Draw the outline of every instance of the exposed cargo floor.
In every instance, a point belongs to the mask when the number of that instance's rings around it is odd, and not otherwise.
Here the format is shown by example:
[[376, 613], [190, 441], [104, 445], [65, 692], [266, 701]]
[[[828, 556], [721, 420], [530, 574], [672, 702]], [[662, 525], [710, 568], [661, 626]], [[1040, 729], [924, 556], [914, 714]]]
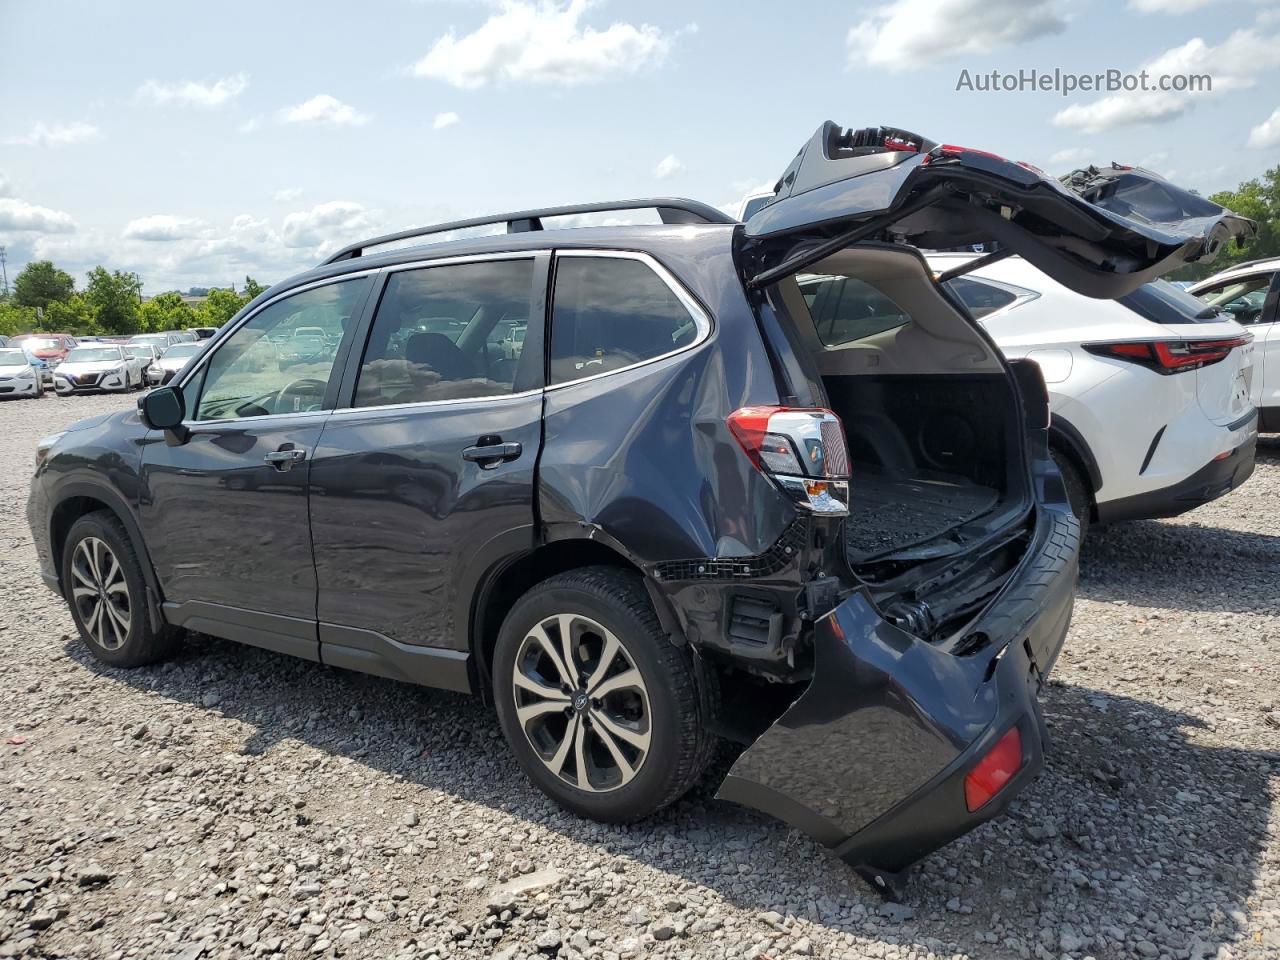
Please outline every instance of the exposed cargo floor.
[[1000, 495], [996, 489], [963, 481], [915, 478], [899, 479], [864, 471], [856, 471], [850, 486], [849, 518], [846, 524], [846, 543], [850, 562], [856, 564], [877, 556], [930, 540], [989, 511], [997, 504]]

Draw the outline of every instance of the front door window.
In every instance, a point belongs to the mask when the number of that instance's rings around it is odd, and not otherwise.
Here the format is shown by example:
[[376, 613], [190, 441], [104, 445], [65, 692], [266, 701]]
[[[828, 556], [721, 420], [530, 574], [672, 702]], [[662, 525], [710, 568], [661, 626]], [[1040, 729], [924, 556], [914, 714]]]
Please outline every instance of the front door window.
[[188, 395], [188, 409], [195, 408], [194, 421], [208, 421], [305, 412], [321, 408], [343, 335], [359, 309], [367, 289], [367, 279], [361, 278], [312, 288], [277, 301], [261, 310], [219, 345], [193, 384], [199, 400], [193, 405]]

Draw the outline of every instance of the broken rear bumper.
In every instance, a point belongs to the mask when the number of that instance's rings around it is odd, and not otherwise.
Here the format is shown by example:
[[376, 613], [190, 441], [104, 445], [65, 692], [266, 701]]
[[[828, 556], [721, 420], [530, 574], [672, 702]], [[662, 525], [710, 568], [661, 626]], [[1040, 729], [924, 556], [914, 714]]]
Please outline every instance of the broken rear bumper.
[[[1061, 649], [1070, 620], [1079, 548], [1079, 525], [1069, 513], [1055, 505], [1039, 507], [1035, 536], [1017, 573], [968, 631], [986, 633], [989, 642], [971, 654], [960, 657], [916, 638], [884, 620], [861, 593], [854, 595], [814, 625], [815, 665], [811, 685], [735, 763], [717, 796], [766, 812], [806, 832], [884, 888], [906, 867], [1001, 811], [1041, 768], [1045, 730], [1036, 694]], [[964, 778], [999, 738], [1015, 725], [1021, 733], [1022, 766], [993, 798], [973, 812], [966, 806]]]

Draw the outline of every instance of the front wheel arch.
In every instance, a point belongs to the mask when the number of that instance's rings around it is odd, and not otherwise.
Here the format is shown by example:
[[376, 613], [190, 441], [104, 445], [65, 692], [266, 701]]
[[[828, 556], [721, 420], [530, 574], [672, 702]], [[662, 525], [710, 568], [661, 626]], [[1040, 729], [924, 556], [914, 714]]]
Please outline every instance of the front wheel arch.
[[159, 629], [165, 622], [161, 609], [163, 594], [141, 531], [132, 513], [114, 493], [92, 484], [78, 484], [61, 491], [56, 506], [50, 511], [49, 528], [49, 545], [59, 583], [59, 592], [66, 598], [66, 586], [62, 581], [61, 561], [68, 534], [78, 519], [94, 512], [109, 511], [122, 524], [129, 538], [146, 582], [148, 615], [153, 627]]

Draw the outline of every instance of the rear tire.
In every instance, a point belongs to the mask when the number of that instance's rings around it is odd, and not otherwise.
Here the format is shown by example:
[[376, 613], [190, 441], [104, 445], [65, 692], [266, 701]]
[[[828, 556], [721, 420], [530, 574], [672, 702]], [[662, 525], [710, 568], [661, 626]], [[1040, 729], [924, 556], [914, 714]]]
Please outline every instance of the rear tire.
[[683, 796], [706, 769], [716, 742], [708, 727], [715, 703], [698, 682], [690, 648], [675, 646], [661, 627], [639, 575], [616, 567], [590, 567], [555, 576], [529, 590], [512, 608], [500, 630], [493, 658], [493, 691], [502, 730], [524, 772], [547, 796], [579, 815], [603, 822], [626, 823], [645, 817]]
[[157, 662], [171, 656], [177, 645], [177, 630], [165, 624], [158, 631], [152, 627], [147, 601], [146, 582], [131, 541], [121, 521], [112, 513], [104, 510], [85, 515], [73, 524], [64, 544], [62, 562], [62, 587], [81, 639], [98, 660], [116, 667], [137, 667]]
[[1091, 520], [1092, 500], [1089, 489], [1080, 470], [1072, 457], [1053, 447], [1051, 451], [1052, 458], [1062, 474], [1069, 504], [1081, 527], [1081, 540], [1083, 540], [1088, 531]]

